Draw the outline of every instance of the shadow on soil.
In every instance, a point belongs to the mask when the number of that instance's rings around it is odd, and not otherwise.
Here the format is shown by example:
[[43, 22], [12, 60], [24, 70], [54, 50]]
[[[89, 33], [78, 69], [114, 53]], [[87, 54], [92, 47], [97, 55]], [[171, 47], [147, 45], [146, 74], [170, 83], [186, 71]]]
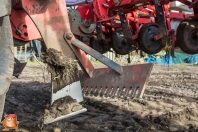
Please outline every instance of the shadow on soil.
[[[195, 127], [191, 126], [190, 125], [188, 130], [183, 126], [175, 125], [170, 127], [170, 121], [168, 117], [172, 115], [166, 116], [159, 116], [155, 117], [147, 116], [143, 118], [132, 110], [130, 111], [121, 108], [117, 106], [110, 103], [107, 103], [95, 100], [90, 97], [85, 97], [85, 101], [81, 103], [87, 108], [88, 112], [79, 115], [74, 117], [69, 118], [59, 122], [43, 126], [39, 121], [43, 114], [45, 108], [49, 105], [51, 93], [50, 92], [50, 83], [32, 82], [26, 82], [28, 83], [20, 82], [12, 82], [12, 83], [6, 97], [5, 112], [7, 114], [13, 113], [17, 114], [19, 122], [20, 122], [19, 127], [20, 131], [24, 132], [28, 131], [29, 132], [37, 132], [35, 131], [42, 132], [53, 132], [53, 129], [57, 127], [61, 129], [64, 132], [158, 132], [163, 131], [167, 132], [171, 131], [186, 132], [194, 132], [198, 131]], [[0, 126], [0, 130], [3, 129], [2, 123]], [[144, 102], [141, 102], [141, 105], [144, 105]]]

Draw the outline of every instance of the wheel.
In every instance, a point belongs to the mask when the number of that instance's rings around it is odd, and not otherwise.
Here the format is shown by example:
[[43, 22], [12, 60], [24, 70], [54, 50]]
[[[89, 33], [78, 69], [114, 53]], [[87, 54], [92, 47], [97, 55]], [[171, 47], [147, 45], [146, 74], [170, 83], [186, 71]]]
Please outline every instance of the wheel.
[[99, 42], [96, 36], [92, 36], [90, 39], [90, 46], [94, 49], [102, 54], [104, 53], [104, 51], [101, 44]]
[[198, 18], [194, 17], [189, 17], [191, 18], [184, 19], [179, 25], [177, 29], [176, 35], [177, 41], [177, 43], [181, 50], [185, 52], [185, 53], [192, 54], [198, 53], [198, 36], [196, 35], [198, 32]]
[[6, 97], [5, 94], [1, 95], [0, 96], [0, 122], [3, 114], [4, 107], [5, 99], [5, 97]]
[[116, 29], [115, 32], [114, 31], [111, 37], [111, 45], [114, 51], [119, 54], [121, 55], [125, 55], [130, 53], [132, 50], [132, 41], [131, 43], [129, 39], [126, 43], [124, 36], [123, 31], [120, 27], [119, 29]]
[[105, 40], [103, 39], [99, 41], [95, 35], [93, 35], [90, 39], [90, 46], [94, 49], [102, 54], [103, 54], [110, 50], [110, 48], [109, 43]]
[[158, 40], [156, 41], [152, 38], [156, 35], [160, 33], [158, 28], [157, 24], [153, 23], [146, 23], [148, 24], [144, 24], [141, 28], [138, 35], [138, 43], [141, 50], [148, 54], [155, 54], [161, 51], [164, 46], [162, 44], [161, 40]]

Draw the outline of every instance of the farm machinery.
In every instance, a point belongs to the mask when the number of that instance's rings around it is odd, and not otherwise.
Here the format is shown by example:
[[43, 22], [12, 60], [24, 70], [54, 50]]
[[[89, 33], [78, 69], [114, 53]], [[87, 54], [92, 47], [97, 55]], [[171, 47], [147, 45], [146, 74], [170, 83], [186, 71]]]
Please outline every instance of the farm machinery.
[[[153, 64], [143, 64], [128, 66], [121, 66], [103, 55], [102, 54], [113, 49], [116, 54], [126, 55], [133, 51], [141, 50], [149, 54], [153, 54], [157, 53], [167, 46], [170, 46], [172, 51], [174, 51], [174, 47], [178, 45], [185, 53], [198, 53], [197, 42], [196, 15], [198, 7], [196, 1], [190, 2], [186, 0], [180, 0], [186, 5], [191, 6], [194, 10], [194, 14], [185, 14], [181, 12], [171, 12], [169, 0], [103, 0], [79, 0], [77, 1], [63, 0], [1, 0], [0, 10], [0, 32], [1, 36], [0, 41], [0, 62], [0, 80], [1, 84], [0, 93], [0, 116], [2, 115], [4, 106], [5, 98], [11, 81], [14, 65], [13, 47], [17, 45], [22, 45], [31, 40], [40, 39], [42, 43], [43, 59], [48, 65], [48, 69], [51, 73], [52, 83], [51, 94], [51, 103], [53, 106], [56, 101], [65, 97], [69, 96], [79, 102], [83, 101], [83, 94], [90, 95], [110, 97], [127, 98], [142, 98]], [[57, 117], [53, 117], [44, 121], [45, 125], [86, 111], [86, 107], [78, 110], [72, 110], [68, 113]], [[109, 68], [102, 68], [96, 69], [86, 56], [88, 54], [92, 56], [107, 66]], [[171, 20], [178, 19], [183, 20], [178, 27], [177, 32], [171, 27]], [[78, 63], [82, 70], [78, 70], [77, 63]], [[191, 25], [195, 25], [189, 27], [188, 23], [193, 23]], [[56, 111], [61, 111], [63, 107]], [[190, 32], [185, 31], [190, 29]]]

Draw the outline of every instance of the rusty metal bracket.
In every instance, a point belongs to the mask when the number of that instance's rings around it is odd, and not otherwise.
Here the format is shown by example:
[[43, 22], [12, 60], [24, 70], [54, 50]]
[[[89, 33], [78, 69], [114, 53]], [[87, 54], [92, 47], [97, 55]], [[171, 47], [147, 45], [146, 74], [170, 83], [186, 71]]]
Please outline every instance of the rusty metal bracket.
[[119, 16], [120, 18], [123, 31], [124, 37], [126, 41], [129, 46], [134, 45], [135, 45], [135, 43], [133, 39], [132, 38], [132, 34], [131, 30], [127, 21], [124, 13], [122, 9], [120, 10], [119, 11]]
[[[94, 67], [90, 61], [87, 57], [84, 51], [81, 50], [77, 47], [73, 45], [72, 46], [72, 41], [76, 39], [75, 38], [72, 33], [65, 33], [64, 37], [66, 42], [67, 42], [67, 43], [71, 48], [78, 59], [79, 60], [79, 64], [84, 72], [90, 77], [94, 76], [92, 75], [94, 70]], [[84, 45], [86, 45], [85, 43]]]
[[135, 98], [142, 98], [144, 92], [147, 85], [147, 82], [150, 74], [153, 67], [153, 64], [138, 64], [140, 65], [124, 66], [123, 67], [123, 73], [124, 74], [120, 75], [111, 69], [109, 68], [102, 68], [96, 69], [93, 73], [93, 78], [87, 78], [83, 71], [80, 71], [80, 78], [81, 84], [83, 88], [83, 92], [85, 95], [89, 95], [102, 96], [109, 97], [128, 98], [126, 97]]
[[169, 40], [168, 32], [167, 29], [165, 15], [163, 5], [157, 0], [153, 0], [155, 7], [156, 12], [156, 16], [157, 20], [156, 21], [158, 25], [159, 31], [160, 32], [162, 45], [163, 45], [165, 46], [167, 42], [167, 40]]
[[71, 41], [71, 45], [72, 44], [77, 47], [81, 49], [95, 58], [99, 61], [103, 63], [104, 64], [118, 73], [121, 74], [123, 73], [123, 70], [121, 66], [108, 58], [103, 55], [97, 51], [88, 46], [80, 41], [76, 39], [74, 39]]

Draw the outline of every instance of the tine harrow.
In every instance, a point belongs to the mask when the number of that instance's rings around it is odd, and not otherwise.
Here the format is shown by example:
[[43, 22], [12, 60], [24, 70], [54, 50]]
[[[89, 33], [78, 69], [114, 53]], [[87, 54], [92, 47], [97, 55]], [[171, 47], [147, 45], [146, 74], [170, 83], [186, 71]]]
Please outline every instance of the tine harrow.
[[84, 95], [99, 96], [104, 97], [108, 97], [115, 98], [113, 97], [122, 98], [128, 98], [126, 97], [133, 98], [142, 98], [145, 89], [147, 84], [147, 81], [150, 75], [153, 65], [154, 64], [137, 64], [139, 65], [127, 66], [123, 66], [123, 74], [119, 74], [109, 68], [103, 68], [95, 69], [93, 73], [93, 77], [91, 78], [90, 78], [82, 71], [79, 72], [80, 76], [81, 83]]

